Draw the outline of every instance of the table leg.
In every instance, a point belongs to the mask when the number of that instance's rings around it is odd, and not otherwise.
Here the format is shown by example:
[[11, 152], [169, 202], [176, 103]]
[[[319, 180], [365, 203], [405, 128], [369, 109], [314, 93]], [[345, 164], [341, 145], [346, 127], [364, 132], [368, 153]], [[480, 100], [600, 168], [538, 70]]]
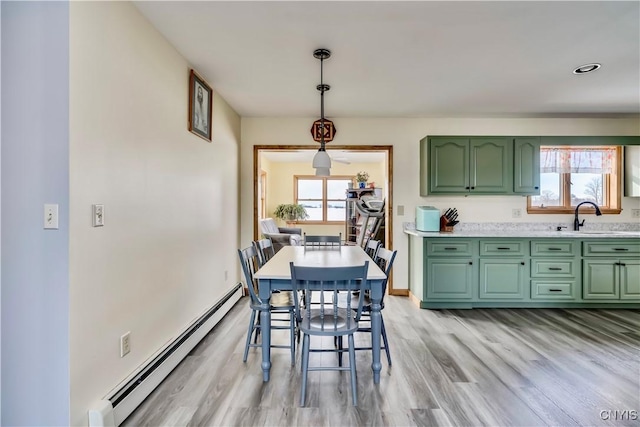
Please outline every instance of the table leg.
[[381, 290], [377, 286], [373, 286], [371, 292], [372, 303], [371, 306], [371, 329], [372, 351], [372, 365], [374, 384], [379, 384], [380, 380], [380, 374], [382, 366], [380, 358], [381, 354]]
[[271, 364], [270, 360], [271, 338], [270, 330], [271, 326], [271, 316], [270, 307], [268, 303], [261, 305], [260, 312], [262, 343], [262, 359], [263, 381], [268, 382], [270, 378], [270, 370]]

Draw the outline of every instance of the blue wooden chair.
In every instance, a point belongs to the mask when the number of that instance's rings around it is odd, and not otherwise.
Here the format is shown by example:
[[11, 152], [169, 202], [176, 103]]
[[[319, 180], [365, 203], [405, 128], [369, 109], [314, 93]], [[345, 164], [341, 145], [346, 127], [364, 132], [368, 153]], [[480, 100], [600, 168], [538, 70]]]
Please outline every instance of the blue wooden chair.
[[369, 239], [365, 247], [365, 251], [371, 258], [371, 259], [375, 260], [378, 250], [382, 243], [378, 240]]
[[[379, 247], [375, 261], [387, 276], [383, 283], [383, 294], [381, 302], [381, 332], [383, 343], [381, 349], [385, 349], [388, 365], [392, 365], [387, 335], [383, 317], [384, 301], [384, 296], [386, 292], [387, 284], [389, 276], [397, 251], [391, 251], [383, 247]], [[365, 293], [361, 318], [361, 324], [358, 328], [358, 332], [366, 332], [371, 333], [370, 320], [370, 316], [372, 309], [372, 304], [368, 293]], [[346, 306], [343, 295], [340, 294], [338, 305], [342, 308]], [[342, 346], [342, 339], [336, 339], [335, 345], [340, 349]], [[355, 350], [371, 350], [371, 347], [356, 347]], [[364, 321], [365, 325], [361, 325]], [[369, 325], [366, 325], [368, 321]]]
[[[354, 293], [362, 288], [363, 283], [366, 278], [368, 267], [368, 260], [362, 266], [324, 268], [320, 267], [308, 267], [296, 266], [290, 262], [293, 292], [304, 291], [305, 298], [304, 306], [296, 299], [295, 304], [296, 319], [303, 334], [302, 355], [302, 381], [300, 405], [304, 406], [305, 402], [308, 371], [331, 370], [350, 371], [353, 406], [357, 406], [357, 390], [355, 348], [353, 334], [358, 330], [363, 301], [362, 292]], [[310, 348], [310, 336], [332, 336], [341, 340], [343, 336], [348, 336], [349, 367], [339, 366], [335, 367], [325, 366], [309, 367], [309, 352], [333, 351], [341, 353], [342, 349], [328, 349]], [[338, 307], [337, 296], [339, 290], [343, 290], [345, 307]], [[303, 307], [310, 307], [311, 294], [317, 295], [321, 303], [309, 309]], [[329, 303], [325, 303], [325, 298], [329, 298]]]
[[253, 242], [253, 245], [256, 250], [258, 254], [259, 266], [260, 268], [275, 255], [274, 247], [272, 242], [270, 238], [261, 239]]
[[[248, 352], [250, 347], [260, 347], [262, 343], [258, 343], [258, 337], [261, 332], [259, 309], [261, 305], [261, 301], [258, 296], [257, 280], [253, 277], [259, 266], [259, 259], [257, 251], [253, 245], [244, 249], [238, 250], [241, 265], [249, 292], [251, 313], [243, 358], [243, 362], [247, 362]], [[295, 306], [292, 292], [284, 292], [273, 293], [270, 299], [271, 313], [278, 315], [286, 314], [288, 318], [272, 317], [271, 322], [271, 330], [279, 330], [288, 329], [290, 332], [290, 345], [271, 345], [272, 348], [289, 348], [291, 353], [291, 364], [295, 365], [295, 341], [296, 327], [294, 310]], [[254, 335], [254, 343], [250, 342]], [[281, 322], [286, 322], [286, 325], [282, 325]]]
[[[375, 261], [385, 274], [386, 277], [383, 283], [383, 288], [381, 304], [381, 331], [383, 342], [383, 348], [386, 354], [388, 365], [392, 365], [388, 341], [383, 315], [384, 303], [384, 298], [391, 269], [397, 253], [397, 250], [392, 251], [380, 246], [377, 251]], [[362, 321], [370, 323], [370, 315], [372, 310], [370, 297], [366, 295], [363, 305]], [[371, 333], [371, 326], [366, 327], [360, 326], [357, 332], [367, 332]], [[355, 350], [371, 350], [371, 347], [359, 347]]]
[[303, 239], [303, 243], [306, 251], [308, 249], [341, 249], [341, 233], [338, 235], [308, 235], [304, 232]]

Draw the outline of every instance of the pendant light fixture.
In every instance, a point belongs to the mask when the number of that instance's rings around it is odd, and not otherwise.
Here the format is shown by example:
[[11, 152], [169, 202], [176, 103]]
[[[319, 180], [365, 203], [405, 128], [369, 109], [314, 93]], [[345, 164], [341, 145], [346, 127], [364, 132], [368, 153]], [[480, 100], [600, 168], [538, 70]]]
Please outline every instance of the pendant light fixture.
[[331, 122], [331, 128], [327, 128], [328, 123], [324, 116], [324, 93], [330, 89], [329, 85], [323, 83], [323, 61], [331, 56], [331, 52], [327, 49], [316, 49], [313, 54], [315, 58], [320, 59], [321, 67], [321, 83], [317, 86], [317, 90], [320, 91], [321, 97], [321, 117], [318, 123], [314, 123], [314, 127], [312, 129], [312, 134], [314, 134], [314, 129], [317, 125], [320, 136], [320, 147], [318, 151], [314, 156], [312, 165], [316, 170], [316, 176], [330, 176], [331, 160], [326, 151], [326, 145], [327, 130], [330, 130], [329, 134], [332, 140], [333, 134], [333, 128]]

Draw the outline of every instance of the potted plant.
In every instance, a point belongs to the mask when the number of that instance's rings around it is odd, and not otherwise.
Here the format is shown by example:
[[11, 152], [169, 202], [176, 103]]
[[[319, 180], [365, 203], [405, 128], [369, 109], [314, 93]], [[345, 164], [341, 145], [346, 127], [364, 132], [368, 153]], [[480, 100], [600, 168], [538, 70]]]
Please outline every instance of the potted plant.
[[356, 180], [359, 184], [359, 188], [365, 188], [367, 182], [369, 178], [369, 174], [365, 171], [361, 171], [356, 174]]
[[303, 206], [299, 204], [279, 204], [276, 208], [273, 214], [276, 218], [283, 220], [287, 222], [292, 222], [308, 218], [309, 216]]

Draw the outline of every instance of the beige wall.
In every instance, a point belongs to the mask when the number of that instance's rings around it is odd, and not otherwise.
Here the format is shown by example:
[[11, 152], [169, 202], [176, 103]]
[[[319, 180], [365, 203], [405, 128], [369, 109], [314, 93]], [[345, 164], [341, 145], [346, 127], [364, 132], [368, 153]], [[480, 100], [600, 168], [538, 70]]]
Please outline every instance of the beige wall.
[[[238, 244], [238, 144], [240, 132], [240, 118], [221, 97], [214, 96], [213, 143], [207, 142], [187, 131], [189, 64], [150, 24], [130, 2], [70, 2], [70, 337], [71, 425], [86, 425], [88, 409], [178, 334], [238, 282], [236, 248]], [[91, 227], [91, 204], [102, 203], [105, 207], [105, 227]], [[131, 331], [131, 353], [122, 359], [119, 355], [119, 339], [126, 331]]]
[[[332, 145], [393, 145], [393, 200], [394, 204], [393, 233], [394, 248], [400, 250], [394, 265], [394, 289], [407, 288], [407, 260], [406, 255], [408, 240], [402, 231], [402, 222], [414, 220], [416, 206], [433, 205], [439, 208], [457, 207], [462, 222], [571, 222], [571, 215], [526, 215], [526, 197], [510, 196], [485, 196], [467, 197], [461, 196], [419, 197], [419, 140], [428, 135], [640, 135], [640, 118], [614, 118], [432, 118], [396, 119], [332, 118], [338, 130]], [[295, 145], [307, 140], [310, 146], [317, 145], [308, 135], [308, 129], [314, 118], [243, 118], [242, 123], [241, 166], [241, 203], [243, 207], [241, 221], [241, 239], [246, 240], [252, 232], [251, 210], [245, 206], [251, 206], [253, 194], [251, 185], [252, 179], [253, 145]], [[622, 198], [623, 213], [619, 215], [607, 215], [597, 219], [603, 222], [632, 222], [630, 208], [639, 208], [640, 202], [639, 198]], [[524, 212], [520, 219], [511, 219], [512, 208], [521, 208]], [[398, 205], [405, 207], [405, 216], [397, 216]], [[275, 134], [271, 129], [279, 129]]]

